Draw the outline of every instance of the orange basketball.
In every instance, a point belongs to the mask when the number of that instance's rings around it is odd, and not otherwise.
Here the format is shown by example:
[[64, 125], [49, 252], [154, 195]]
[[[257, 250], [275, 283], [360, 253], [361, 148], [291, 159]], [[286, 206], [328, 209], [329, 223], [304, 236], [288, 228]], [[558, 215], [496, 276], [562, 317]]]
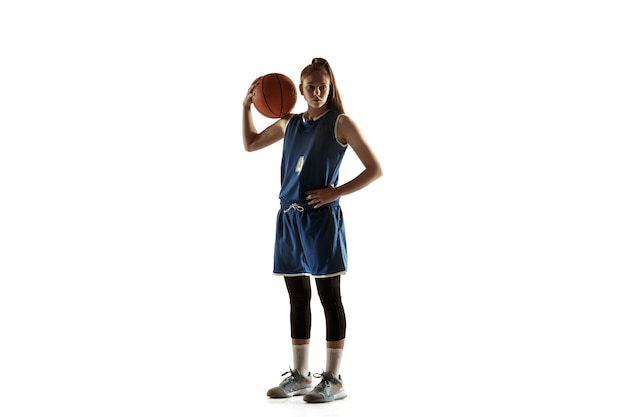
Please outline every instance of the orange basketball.
[[296, 87], [290, 78], [285, 75], [278, 73], [270, 73], [258, 78], [258, 83], [253, 91], [255, 93], [252, 98], [252, 102], [259, 113], [269, 118], [280, 118], [290, 113], [296, 104], [297, 98]]

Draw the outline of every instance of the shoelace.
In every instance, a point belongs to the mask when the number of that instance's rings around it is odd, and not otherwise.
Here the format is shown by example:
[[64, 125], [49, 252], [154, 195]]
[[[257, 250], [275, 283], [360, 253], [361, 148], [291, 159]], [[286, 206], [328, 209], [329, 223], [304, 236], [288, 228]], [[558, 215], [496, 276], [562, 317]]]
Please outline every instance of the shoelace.
[[292, 378], [294, 375], [294, 371], [290, 369], [291, 370], [284, 372], [282, 375], [281, 373], [281, 377], [287, 375], [289, 373], [291, 373]]
[[287, 378], [291, 381], [295, 380], [297, 376], [298, 373], [299, 375], [299, 372], [290, 368], [289, 371], [284, 372], [281, 376], [282, 377], [290, 373], [292, 374], [288, 377]]
[[304, 211], [304, 207], [296, 203], [292, 203], [288, 208], [284, 210], [284, 213], [286, 213], [293, 209], [299, 212], [303, 212]]
[[338, 383], [338, 382], [333, 376], [330, 372], [322, 372], [321, 374], [317, 373], [312, 375], [316, 378], [321, 378], [321, 380], [318, 386], [323, 384], [325, 387], [329, 387], [331, 383], [336, 382], [334, 383]]

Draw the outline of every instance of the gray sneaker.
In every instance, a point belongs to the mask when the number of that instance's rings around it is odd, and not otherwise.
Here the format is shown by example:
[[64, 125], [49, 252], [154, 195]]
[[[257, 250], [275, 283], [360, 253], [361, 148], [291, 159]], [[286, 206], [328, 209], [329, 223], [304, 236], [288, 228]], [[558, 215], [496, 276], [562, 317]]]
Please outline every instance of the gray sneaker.
[[291, 369], [281, 375], [284, 376], [289, 373], [291, 374], [283, 380], [277, 387], [272, 388], [267, 392], [267, 396], [271, 398], [285, 398], [294, 396], [303, 395], [312, 390], [312, 379], [310, 371], [307, 376], [302, 375], [297, 369], [293, 370]]
[[321, 374], [315, 374], [314, 377], [321, 377], [321, 382], [309, 393], [304, 396], [304, 401], [312, 403], [319, 403], [328, 402], [345, 398], [347, 394], [343, 387], [343, 382], [340, 375], [336, 379], [330, 372], [324, 372]]

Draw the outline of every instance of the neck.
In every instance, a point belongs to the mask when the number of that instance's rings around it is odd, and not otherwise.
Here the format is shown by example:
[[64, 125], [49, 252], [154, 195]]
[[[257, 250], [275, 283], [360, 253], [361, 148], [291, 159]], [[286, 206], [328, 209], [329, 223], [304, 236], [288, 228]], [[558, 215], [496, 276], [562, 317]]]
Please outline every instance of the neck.
[[320, 109], [309, 109], [305, 112], [303, 116], [306, 121], [315, 120], [322, 116], [324, 114], [328, 111], [325, 107]]

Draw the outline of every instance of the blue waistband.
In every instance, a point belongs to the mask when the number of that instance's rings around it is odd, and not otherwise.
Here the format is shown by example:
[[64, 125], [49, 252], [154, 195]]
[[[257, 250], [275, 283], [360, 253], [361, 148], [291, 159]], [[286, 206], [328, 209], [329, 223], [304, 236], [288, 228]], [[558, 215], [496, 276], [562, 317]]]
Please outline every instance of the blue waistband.
[[[287, 212], [293, 210], [300, 212], [307, 211], [318, 210], [313, 207], [313, 205], [309, 205], [307, 201], [300, 201], [282, 200], [282, 198], [280, 202], [282, 211]], [[320, 209], [339, 206], [339, 199], [332, 202], [327, 204], [326, 204], [319, 208]]]

